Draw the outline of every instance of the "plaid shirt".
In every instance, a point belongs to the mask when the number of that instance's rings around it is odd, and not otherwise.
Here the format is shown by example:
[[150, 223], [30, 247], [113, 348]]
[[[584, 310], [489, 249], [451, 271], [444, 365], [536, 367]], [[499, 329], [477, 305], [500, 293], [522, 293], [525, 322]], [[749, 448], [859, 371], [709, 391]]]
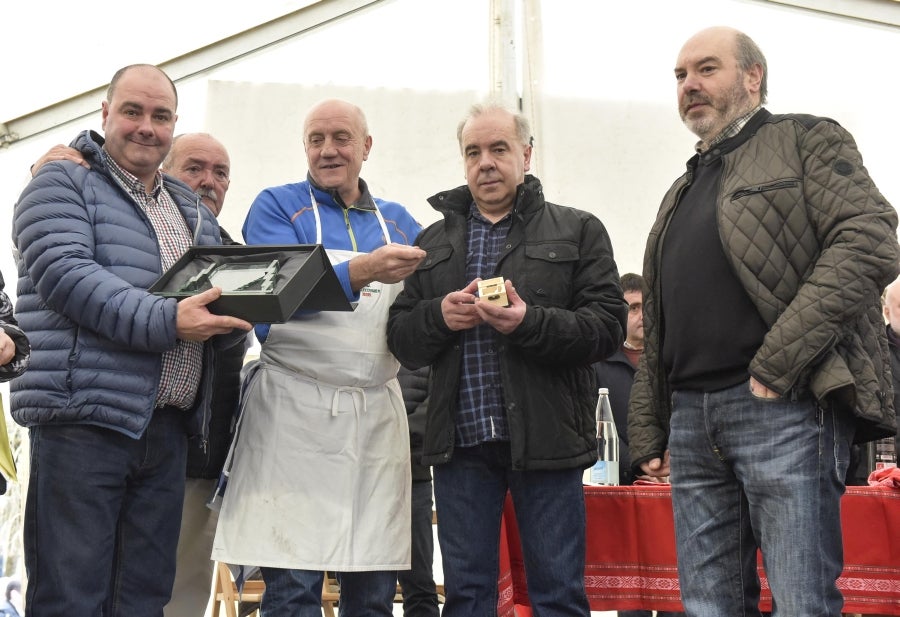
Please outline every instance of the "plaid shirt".
[[746, 124], [763, 106], [757, 105], [747, 113], [737, 118], [728, 125], [706, 146], [702, 140], [695, 145], [695, 151], [701, 154], [725, 140], [735, 136], [739, 133]]
[[[504, 408], [499, 358], [497, 351], [499, 343], [498, 334], [490, 325], [483, 324], [463, 332], [462, 365], [459, 394], [459, 407], [456, 426], [457, 447], [468, 447], [489, 441], [509, 441], [509, 430]], [[473, 202], [469, 211], [466, 240], [468, 249], [466, 272], [466, 280], [470, 281], [478, 277], [483, 279], [492, 278], [513, 219], [508, 215], [496, 223], [492, 223], [482, 216]]]
[[[181, 212], [163, 185], [161, 172], [157, 173], [151, 193], [146, 192], [144, 183], [118, 165], [107, 153], [105, 159], [117, 183], [129, 194], [148, 216], [159, 243], [160, 255], [163, 271], [171, 267], [188, 249], [192, 242], [191, 233]], [[177, 339], [175, 348], [162, 354], [162, 372], [157, 392], [156, 407], [171, 405], [186, 410], [192, 405], [199, 385], [202, 368], [202, 343]]]

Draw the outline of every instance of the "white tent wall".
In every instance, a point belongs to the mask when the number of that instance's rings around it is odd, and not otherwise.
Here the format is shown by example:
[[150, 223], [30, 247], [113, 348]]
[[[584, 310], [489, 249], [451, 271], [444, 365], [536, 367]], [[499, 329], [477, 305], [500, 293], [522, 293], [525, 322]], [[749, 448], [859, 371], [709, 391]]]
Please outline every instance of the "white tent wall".
[[[444, 92], [275, 84], [255, 84], [211, 81], [209, 85], [206, 130], [220, 138], [232, 154], [233, 180], [220, 221], [233, 235], [240, 231], [247, 208], [263, 187], [304, 180], [307, 168], [302, 146], [302, 122], [305, 111], [321, 98], [336, 97], [353, 101], [365, 109], [374, 146], [362, 174], [374, 195], [404, 203], [424, 226], [439, 216], [425, 201], [430, 194], [465, 183], [462, 161], [456, 137], [457, 123], [477, 96], [476, 92]], [[543, 150], [542, 169], [533, 170], [542, 179], [548, 200], [594, 212], [608, 226], [622, 271], [639, 270], [644, 241], [660, 198], [689, 154], [690, 142], [685, 145], [684, 132], [670, 116], [675, 113], [650, 103], [616, 104], [600, 101], [544, 97], [542, 101], [544, 143], [536, 143], [534, 148]], [[627, 149], [611, 146], [628, 142]]]
[[[373, 195], [400, 202], [408, 207], [423, 225], [436, 219], [436, 214], [426, 203], [426, 198], [439, 190], [465, 183], [456, 137], [456, 123], [476, 97], [474, 92], [443, 92], [277, 84], [254, 84], [211, 81], [209, 85], [206, 125], [209, 132], [217, 136], [232, 154], [232, 182], [220, 220], [233, 236], [239, 234], [247, 209], [262, 188], [306, 179], [307, 165], [302, 143], [302, 123], [307, 110], [322, 98], [341, 98], [357, 103], [365, 112], [374, 143], [368, 159], [363, 165], [362, 174]], [[246, 110], [236, 116], [235, 110]]]

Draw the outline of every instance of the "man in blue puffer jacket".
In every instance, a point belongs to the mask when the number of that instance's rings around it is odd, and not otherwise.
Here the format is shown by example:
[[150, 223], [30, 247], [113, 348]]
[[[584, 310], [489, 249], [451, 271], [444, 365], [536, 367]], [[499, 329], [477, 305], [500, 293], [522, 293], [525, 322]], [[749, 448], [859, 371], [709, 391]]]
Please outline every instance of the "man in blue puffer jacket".
[[204, 342], [217, 335], [239, 336], [252, 325], [237, 318], [212, 315], [205, 307], [222, 293], [216, 288], [179, 302], [146, 291], [192, 244], [220, 244], [220, 232], [214, 217], [187, 186], [157, 171], [170, 147], [176, 119], [177, 96], [173, 82], [159, 69], [146, 64], [121, 68], [112, 79], [102, 109], [104, 136], [83, 132], [71, 145], [81, 152], [90, 169], [68, 161], [52, 162], [40, 169], [16, 203], [13, 227], [19, 273], [17, 318], [33, 345], [32, 373], [12, 387], [12, 416], [31, 431], [31, 466], [24, 525], [25, 560], [29, 583], [25, 600], [30, 616], [65, 614], [139, 617], [160, 615], [171, 593], [183, 493], [188, 427], [211, 393], [203, 387], [214, 367], [204, 364]]

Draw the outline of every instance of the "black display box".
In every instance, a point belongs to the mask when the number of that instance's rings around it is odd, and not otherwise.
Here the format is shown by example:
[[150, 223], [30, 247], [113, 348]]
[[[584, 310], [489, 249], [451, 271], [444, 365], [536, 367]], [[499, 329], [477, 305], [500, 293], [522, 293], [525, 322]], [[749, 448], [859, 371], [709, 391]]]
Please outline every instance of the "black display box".
[[226, 266], [230, 268], [255, 268], [259, 264], [267, 264], [277, 261], [277, 272], [271, 281], [272, 291], [239, 291], [223, 288], [222, 296], [207, 306], [214, 314], [235, 316], [255, 324], [266, 323], [285, 323], [299, 309], [342, 311], [354, 311], [355, 305], [348, 301], [322, 245], [261, 245], [193, 246], [148, 290], [158, 295], [182, 299], [199, 293], [203, 289], [189, 290], [193, 277], [204, 278], [202, 272], [213, 266]]

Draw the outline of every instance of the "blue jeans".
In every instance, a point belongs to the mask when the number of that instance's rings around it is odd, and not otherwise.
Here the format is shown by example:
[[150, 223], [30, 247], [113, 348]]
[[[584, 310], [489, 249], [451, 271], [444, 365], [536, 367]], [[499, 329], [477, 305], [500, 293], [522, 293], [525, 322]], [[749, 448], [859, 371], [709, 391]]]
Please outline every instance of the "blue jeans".
[[672, 496], [682, 599], [687, 613], [695, 617], [758, 616], [760, 584], [757, 574], [757, 548], [761, 550], [774, 605], [773, 616], [806, 617], [840, 616], [843, 600], [836, 585], [843, 563], [840, 504], [854, 431], [852, 419], [847, 412], [820, 409], [813, 400], [760, 399], [750, 394], [748, 382], [713, 393], [680, 391], [674, 392], [670, 439]]
[[25, 598], [29, 617], [65, 615], [102, 615], [112, 617], [161, 617], [171, 594], [183, 499], [187, 440], [181, 411], [167, 409], [156, 411], [144, 435], [137, 440], [112, 430], [90, 425], [44, 425], [30, 428], [31, 466], [24, 522], [24, 547], [28, 584]]
[[507, 489], [511, 493], [520, 532], [529, 596], [535, 614], [542, 617], [573, 616], [588, 617], [590, 612], [584, 586], [585, 544], [585, 511], [581, 469], [522, 471], [511, 471], [509, 442], [500, 442], [456, 449], [450, 462], [433, 467], [439, 539], [442, 556], [446, 599], [441, 617], [486, 617], [496, 615], [498, 602], [499, 532]]
[[[261, 572], [266, 587], [260, 607], [261, 617], [322, 617], [321, 598], [324, 572], [316, 571], [262, 567]], [[365, 617], [378, 616], [391, 617], [397, 577], [397, 571], [336, 572], [340, 588], [339, 617]]]
[[398, 571], [398, 581], [402, 589], [404, 617], [436, 617], [440, 614], [433, 572], [434, 547], [432, 517], [432, 481], [413, 481], [412, 486], [411, 502], [412, 508], [411, 569]]

